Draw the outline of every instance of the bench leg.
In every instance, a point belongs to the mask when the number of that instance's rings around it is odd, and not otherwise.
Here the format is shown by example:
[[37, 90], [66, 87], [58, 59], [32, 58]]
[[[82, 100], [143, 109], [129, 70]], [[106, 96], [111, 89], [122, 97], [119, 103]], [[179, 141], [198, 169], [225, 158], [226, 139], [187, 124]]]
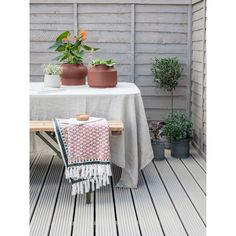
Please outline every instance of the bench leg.
[[91, 191], [90, 191], [86, 193], [86, 204], [90, 204], [91, 202]]
[[[56, 152], [57, 156], [61, 159], [62, 159], [60, 151], [55, 147], [54, 148], [54, 144], [53, 146], [50, 141], [45, 138], [39, 131], [36, 131], [36, 135], [48, 146], [55, 152]], [[56, 138], [55, 141], [54, 139], [50, 134], [45, 132], [49, 137], [56, 142]]]

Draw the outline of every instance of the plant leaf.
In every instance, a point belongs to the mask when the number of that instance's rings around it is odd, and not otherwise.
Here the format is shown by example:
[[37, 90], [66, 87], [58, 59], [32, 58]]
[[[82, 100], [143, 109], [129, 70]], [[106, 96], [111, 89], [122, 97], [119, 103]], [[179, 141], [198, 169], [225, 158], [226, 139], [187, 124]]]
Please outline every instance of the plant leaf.
[[100, 49], [98, 48], [93, 48], [88, 46], [84, 44], [82, 46], [85, 50], [89, 51], [93, 51], [91, 50], [96, 51]]
[[56, 51], [61, 52], [65, 50], [65, 45], [59, 45], [61, 46], [57, 47]]
[[54, 58], [53, 59], [53, 60], [60, 61], [60, 60], [62, 56], [61, 55]]
[[62, 33], [56, 38], [56, 42], [61, 42], [62, 39], [67, 37], [71, 34], [70, 33], [69, 31], [66, 31]]
[[63, 44], [60, 42], [55, 42], [53, 45], [48, 48], [49, 49], [53, 49], [58, 47]]

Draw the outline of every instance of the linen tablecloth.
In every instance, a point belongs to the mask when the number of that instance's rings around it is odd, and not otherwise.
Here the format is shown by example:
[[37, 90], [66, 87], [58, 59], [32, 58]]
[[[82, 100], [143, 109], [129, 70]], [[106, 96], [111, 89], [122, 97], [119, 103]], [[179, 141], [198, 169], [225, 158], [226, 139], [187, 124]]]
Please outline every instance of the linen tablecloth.
[[[136, 85], [132, 83], [118, 83], [117, 88], [110, 88], [102, 89], [90, 88], [86, 85], [82, 86], [63, 86], [57, 89], [51, 88], [44, 88], [43, 83], [30, 83], [30, 120], [50, 120], [54, 118], [69, 118], [74, 117], [76, 113], [90, 114], [92, 116], [103, 117], [109, 120], [122, 120], [124, 124], [124, 131], [122, 135], [114, 136], [110, 136], [111, 156], [111, 162], [122, 168], [121, 176], [116, 186], [123, 187], [136, 188], [138, 184], [138, 177], [140, 169], [143, 169], [153, 158], [153, 153], [150, 140], [148, 126], [140, 91]], [[35, 137], [31, 137], [31, 148], [35, 148]]]

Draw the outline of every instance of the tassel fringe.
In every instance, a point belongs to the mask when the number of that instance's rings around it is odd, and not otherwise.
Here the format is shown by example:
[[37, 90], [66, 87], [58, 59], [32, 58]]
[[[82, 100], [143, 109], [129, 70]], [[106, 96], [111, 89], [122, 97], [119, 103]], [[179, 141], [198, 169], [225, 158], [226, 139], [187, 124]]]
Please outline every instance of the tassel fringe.
[[110, 164], [102, 165], [94, 164], [90, 164], [92, 165], [84, 165], [66, 168], [65, 175], [66, 173], [66, 179], [70, 179], [70, 178], [78, 180], [78, 182], [72, 184], [72, 195], [81, 194], [87, 193], [87, 192], [96, 190], [94, 188], [98, 189], [103, 186], [105, 186], [110, 183], [109, 176], [113, 175], [112, 174], [111, 172], [111, 168]]

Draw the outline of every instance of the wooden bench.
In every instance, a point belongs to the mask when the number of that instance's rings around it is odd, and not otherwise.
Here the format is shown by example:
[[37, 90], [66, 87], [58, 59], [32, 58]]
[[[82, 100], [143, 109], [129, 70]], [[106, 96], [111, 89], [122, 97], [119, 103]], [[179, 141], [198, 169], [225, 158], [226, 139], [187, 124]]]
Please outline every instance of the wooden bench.
[[[53, 124], [52, 121], [37, 121], [33, 120], [31, 121], [30, 122], [30, 132], [44, 131], [45, 132], [54, 132]], [[110, 130], [112, 133], [112, 135], [120, 135], [122, 132], [124, 128], [122, 121], [114, 120], [110, 120], [109, 122], [108, 120]]]
[[[58, 143], [57, 142], [54, 131], [53, 123], [52, 121], [40, 120], [31, 120], [30, 122], [30, 126], [29, 128], [30, 132], [35, 132], [36, 135], [48, 146], [55, 152], [60, 159], [61, 157], [60, 150], [54, 145]], [[118, 120], [110, 120], [109, 122], [108, 120], [109, 128], [110, 130], [112, 135], [121, 135], [124, 128], [123, 122]], [[86, 202], [87, 204], [91, 202], [91, 192], [87, 193], [86, 194]]]

